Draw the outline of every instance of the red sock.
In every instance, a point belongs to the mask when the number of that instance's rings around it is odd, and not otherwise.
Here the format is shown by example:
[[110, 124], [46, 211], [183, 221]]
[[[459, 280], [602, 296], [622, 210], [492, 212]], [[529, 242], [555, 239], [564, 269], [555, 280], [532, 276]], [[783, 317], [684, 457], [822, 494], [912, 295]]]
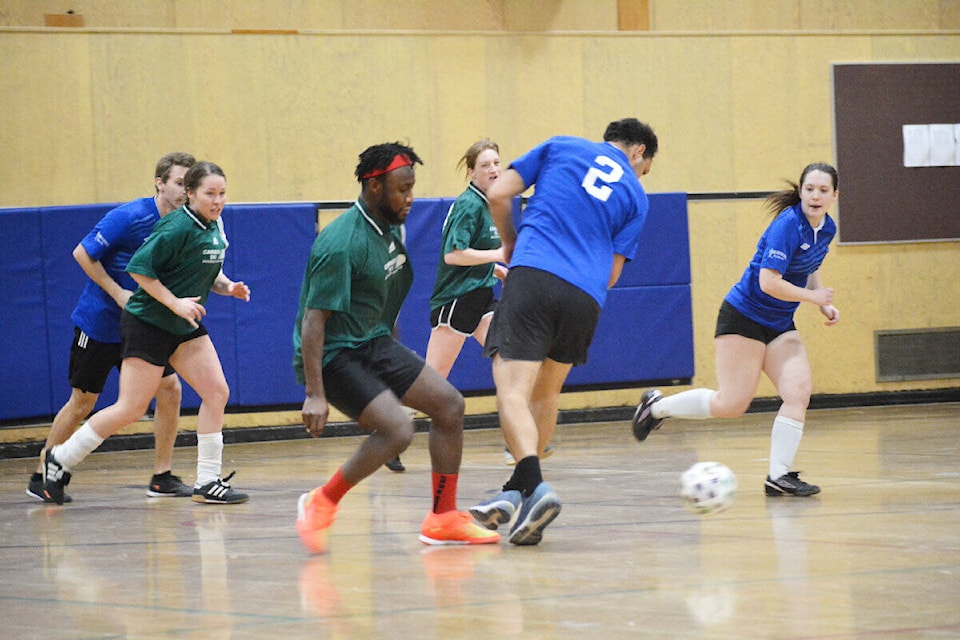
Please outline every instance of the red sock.
[[457, 509], [456, 502], [458, 474], [445, 474], [432, 472], [433, 498], [433, 512], [438, 514], [443, 513]]
[[324, 496], [334, 504], [338, 504], [343, 497], [354, 485], [349, 484], [344, 478], [341, 467], [335, 473], [321, 489]]

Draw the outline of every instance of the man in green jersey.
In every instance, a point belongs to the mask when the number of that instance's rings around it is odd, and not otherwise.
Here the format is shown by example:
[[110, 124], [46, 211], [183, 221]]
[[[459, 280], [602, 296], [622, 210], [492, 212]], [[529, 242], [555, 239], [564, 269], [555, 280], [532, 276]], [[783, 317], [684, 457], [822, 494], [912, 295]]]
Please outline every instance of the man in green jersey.
[[420, 539], [424, 544], [477, 544], [498, 542], [500, 536], [475, 524], [468, 513], [456, 510], [456, 489], [462, 453], [464, 404], [461, 394], [414, 352], [391, 337], [400, 308], [412, 284], [413, 273], [404, 242], [404, 223], [414, 200], [415, 164], [423, 164], [412, 148], [398, 143], [385, 143], [367, 148], [360, 156], [356, 176], [362, 187], [357, 203], [323, 229], [313, 244], [305, 270], [294, 334], [294, 368], [300, 383], [305, 385], [306, 397], [302, 410], [305, 427], [315, 437], [322, 435], [331, 404], [351, 418], [369, 435], [325, 484], [299, 498], [296, 528], [305, 546], [313, 553], [322, 553], [341, 498], [353, 487], [407, 448], [415, 432], [404, 406], [421, 411], [433, 420], [429, 436], [433, 492], [432, 508], [422, 523]]

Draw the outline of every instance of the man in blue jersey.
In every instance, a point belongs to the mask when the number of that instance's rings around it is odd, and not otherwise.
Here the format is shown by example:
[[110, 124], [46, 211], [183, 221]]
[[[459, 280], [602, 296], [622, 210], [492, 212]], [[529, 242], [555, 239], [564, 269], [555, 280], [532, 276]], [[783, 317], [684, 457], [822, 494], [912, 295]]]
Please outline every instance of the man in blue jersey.
[[[65, 442], [94, 407], [112, 368], [120, 366], [121, 340], [120, 321], [121, 311], [137, 286], [125, 270], [130, 259], [160, 218], [183, 205], [185, 194], [183, 176], [195, 161], [192, 155], [175, 151], [160, 158], [155, 168], [155, 195], [126, 203], [109, 211], [74, 249], [73, 256], [90, 279], [87, 283], [71, 316], [76, 329], [70, 355], [69, 376], [72, 389], [70, 397], [54, 418], [44, 449]], [[155, 471], [147, 489], [147, 495], [153, 497], [189, 497], [193, 491], [171, 472], [172, 454], [177, 432], [181, 395], [181, 384], [174, 370], [168, 365], [157, 393], [154, 422], [155, 440]], [[42, 472], [32, 473], [26, 493], [44, 501]]]
[[[542, 477], [539, 458], [555, 431], [559, 394], [572, 365], [584, 364], [607, 290], [618, 280], [625, 261], [635, 255], [649, 203], [638, 178], [648, 173], [658, 148], [658, 138], [650, 126], [630, 117], [609, 124], [600, 143], [574, 137], [553, 137], [516, 159], [487, 192], [490, 210], [502, 240], [504, 256], [510, 268], [485, 345], [484, 353], [492, 358], [500, 421], [506, 442], [518, 463], [500, 495], [471, 508], [472, 515], [483, 525], [492, 530], [516, 516], [508, 539], [515, 545], [535, 545], [541, 541], [543, 529], [559, 514], [562, 503]], [[535, 184], [536, 188], [524, 211], [519, 230], [513, 226], [512, 200]]]

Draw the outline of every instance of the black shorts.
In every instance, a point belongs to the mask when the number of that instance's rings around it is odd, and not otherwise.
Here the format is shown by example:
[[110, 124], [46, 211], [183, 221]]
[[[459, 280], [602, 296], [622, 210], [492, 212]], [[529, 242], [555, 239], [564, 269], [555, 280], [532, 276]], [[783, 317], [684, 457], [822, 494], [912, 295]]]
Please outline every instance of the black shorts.
[[[109, 343], [97, 341], [89, 337], [79, 328], [75, 326], [75, 335], [71, 348], [69, 364], [69, 379], [71, 387], [87, 393], [101, 394], [110, 372], [115, 366], [119, 371], [122, 362], [121, 355], [122, 343]], [[167, 365], [164, 372], [164, 376], [174, 373], [173, 368]]]
[[425, 360], [412, 350], [389, 337], [383, 336], [372, 340], [354, 349], [342, 349], [322, 370], [326, 401], [355, 421], [369, 403], [384, 391], [389, 389], [399, 398], [403, 398], [426, 365]]
[[483, 317], [493, 313], [496, 303], [494, 297], [493, 288], [487, 287], [471, 291], [455, 300], [431, 311], [431, 327], [445, 326], [458, 333], [465, 335], [472, 335], [479, 325]]
[[144, 321], [124, 310], [121, 316], [121, 330], [123, 339], [122, 358], [137, 357], [149, 363], [169, 369], [169, 359], [180, 345], [188, 341], [208, 334], [207, 329], [203, 325], [189, 334], [181, 335], [175, 334]]
[[70, 353], [69, 370], [69, 378], [71, 387], [84, 392], [100, 394], [111, 370], [115, 367], [120, 368], [122, 343], [107, 343], [94, 340], [88, 336], [79, 328], [75, 326], [75, 333]]
[[600, 308], [596, 301], [583, 290], [548, 272], [530, 267], [516, 267], [509, 271], [484, 347], [484, 355], [490, 357], [498, 352], [502, 358], [529, 361], [542, 361], [549, 358], [560, 363], [579, 365], [586, 362], [588, 350], [597, 324]]
[[738, 335], [768, 344], [781, 335], [790, 331], [797, 330], [795, 325], [792, 321], [789, 327], [782, 331], [765, 326], [747, 317], [726, 300], [724, 300], [719, 311], [715, 333], [715, 337], [722, 335]]

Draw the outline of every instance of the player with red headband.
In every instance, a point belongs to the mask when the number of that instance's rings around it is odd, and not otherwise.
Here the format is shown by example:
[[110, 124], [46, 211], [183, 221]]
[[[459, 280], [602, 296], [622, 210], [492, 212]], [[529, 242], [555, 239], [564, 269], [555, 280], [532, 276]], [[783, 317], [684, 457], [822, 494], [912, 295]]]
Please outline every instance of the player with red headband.
[[355, 171], [362, 190], [355, 204], [323, 229], [313, 244], [306, 267], [294, 333], [294, 366], [299, 382], [305, 385], [306, 397], [302, 410], [305, 427], [314, 438], [322, 434], [331, 404], [353, 419], [369, 435], [324, 485], [299, 497], [296, 529], [303, 543], [313, 554], [326, 552], [328, 531], [335, 518], [340, 501], [349, 490], [407, 448], [415, 433], [405, 406], [428, 414], [432, 422], [429, 437], [433, 489], [432, 508], [421, 524], [420, 541], [432, 545], [497, 543], [500, 536], [475, 524], [468, 513], [457, 510], [456, 495], [463, 440], [464, 401], [460, 393], [417, 354], [392, 338], [396, 319], [414, 278], [406, 250], [404, 222], [414, 200], [415, 164], [423, 164], [412, 148], [394, 142], [366, 148]]

